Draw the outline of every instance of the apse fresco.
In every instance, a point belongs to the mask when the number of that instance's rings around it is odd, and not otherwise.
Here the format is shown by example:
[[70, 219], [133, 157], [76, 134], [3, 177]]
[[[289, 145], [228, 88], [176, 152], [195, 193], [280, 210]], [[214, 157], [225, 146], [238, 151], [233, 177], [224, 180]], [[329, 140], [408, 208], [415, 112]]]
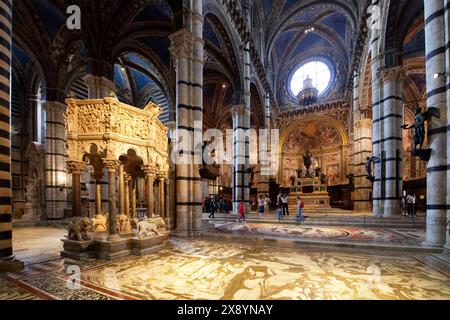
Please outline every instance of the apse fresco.
[[286, 139], [283, 145], [280, 177], [281, 185], [286, 187], [291, 185], [291, 177], [297, 175], [297, 169], [303, 169], [303, 155], [307, 149], [313, 154], [313, 168], [320, 168], [327, 175], [327, 185], [338, 185], [342, 183], [342, 148], [342, 139], [337, 129], [329, 123], [317, 120], [310, 120], [299, 124]]
[[283, 147], [283, 152], [298, 152], [304, 150], [311, 150], [318, 149], [318, 147], [323, 148], [333, 147], [341, 143], [340, 135], [336, 128], [326, 123], [318, 121], [310, 121], [298, 125], [297, 127], [286, 140]]

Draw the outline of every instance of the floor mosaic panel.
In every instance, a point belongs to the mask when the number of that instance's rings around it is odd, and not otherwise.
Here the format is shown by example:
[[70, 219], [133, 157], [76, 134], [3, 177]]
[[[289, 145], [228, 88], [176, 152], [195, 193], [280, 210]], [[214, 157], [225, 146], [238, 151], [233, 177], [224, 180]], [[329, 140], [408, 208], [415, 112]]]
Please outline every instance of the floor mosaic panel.
[[416, 245], [421, 243], [424, 239], [425, 234], [422, 230], [413, 229], [368, 228], [348, 227], [330, 227], [312, 226], [292, 225], [274, 224], [252, 223], [215, 223], [215, 231], [221, 233], [255, 236], [264, 236], [289, 239], [300, 240], [331, 241], [363, 243], [372, 243], [403, 244]]
[[[450, 299], [450, 280], [449, 273], [445, 271], [445, 259], [425, 254], [379, 254], [375, 255], [344, 252], [324, 252], [308, 250], [291, 250], [269, 246], [242, 244], [204, 240], [171, 240], [169, 246], [157, 253], [139, 258], [130, 258], [115, 262], [92, 261], [81, 263], [81, 288], [77, 290], [68, 289], [66, 267], [61, 260], [49, 263], [39, 271], [36, 265], [19, 274], [10, 274], [8, 279], [31, 291], [35, 290], [40, 298], [57, 299], [233, 299], [241, 300], [252, 299]], [[13, 293], [2, 298], [21, 298], [20, 293]]]

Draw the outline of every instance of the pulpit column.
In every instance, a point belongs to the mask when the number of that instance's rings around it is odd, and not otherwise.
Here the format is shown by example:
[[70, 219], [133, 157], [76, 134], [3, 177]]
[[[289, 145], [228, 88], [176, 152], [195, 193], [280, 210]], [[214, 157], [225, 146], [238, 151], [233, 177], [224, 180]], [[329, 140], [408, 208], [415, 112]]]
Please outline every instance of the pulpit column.
[[142, 166], [142, 170], [143, 170], [146, 176], [146, 185], [147, 183], [146, 192], [147, 214], [148, 219], [149, 218], [153, 218], [154, 216], [154, 191], [153, 187], [155, 176], [154, 169], [150, 166]]
[[130, 190], [129, 185], [130, 187], [131, 176], [129, 175], [125, 175], [124, 194], [124, 205], [125, 209], [124, 213], [129, 217], [130, 217]]
[[95, 172], [93, 173], [93, 177], [95, 180], [95, 214], [97, 215], [101, 215], [102, 213], [102, 194], [101, 190], [102, 186], [101, 184], [101, 180], [103, 176], [103, 171], [101, 172]]
[[118, 179], [119, 187], [118, 186], [119, 194], [119, 212], [120, 214], [124, 214], [125, 212], [125, 197], [124, 190], [125, 186], [124, 175], [124, 165], [122, 164], [120, 164], [119, 169], [119, 175]]
[[137, 187], [137, 182], [136, 178], [132, 178], [131, 181], [131, 218], [134, 219], [136, 218], [137, 214], [136, 205]]
[[82, 214], [81, 209], [81, 184], [80, 177], [82, 173], [86, 167], [86, 163], [82, 162], [74, 161], [68, 161], [67, 164], [68, 171], [72, 176], [72, 213], [73, 217], [81, 217]]
[[160, 174], [158, 175], [159, 185], [159, 189], [158, 187], [159, 193], [159, 216], [163, 218], [167, 217], [166, 216], [165, 211], [165, 198], [164, 200], [165, 194], [164, 190], [165, 188], [165, 176], [164, 174]]
[[117, 214], [116, 209], [116, 172], [120, 165], [119, 161], [115, 160], [108, 160], [104, 159], [103, 162], [108, 171], [108, 179], [109, 201], [109, 235], [108, 240], [113, 240], [119, 237], [116, 224], [116, 218]]

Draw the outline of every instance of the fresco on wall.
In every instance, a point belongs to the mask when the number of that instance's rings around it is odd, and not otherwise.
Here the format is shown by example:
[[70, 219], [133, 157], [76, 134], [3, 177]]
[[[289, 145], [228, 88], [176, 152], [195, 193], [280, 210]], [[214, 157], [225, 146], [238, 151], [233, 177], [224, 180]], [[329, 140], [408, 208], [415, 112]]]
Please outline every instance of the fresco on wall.
[[220, 175], [218, 178], [218, 185], [224, 187], [230, 187], [232, 186], [232, 182], [233, 168], [231, 165], [220, 165]]
[[304, 169], [303, 160], [303, 154], [308, 149], [312, 154], [313, 168], [321, 168], [327, 177], [327, 185], [338, 185], [342, 183], [342, 151], [340, 148], [342, 144], [342, 139], [337, 129], [329, 123], [316, 120], [301, 122], [286, 139], [282, 148], [282, 153], [280, 181], [281, 185], [286, 187], [291, 185], [291, 176], [297, 177], [297, 169]]
[[297, 152], [308, 149], [310, 150], [317, 149], [319, 146], [323, 148], [332, 147], [341, 144], [340, 136], [337, 129], [326, 123], [317, 121], [311, 121], [300, 124], [291, 134], [286, 140], [283, 148], [283, 152]]

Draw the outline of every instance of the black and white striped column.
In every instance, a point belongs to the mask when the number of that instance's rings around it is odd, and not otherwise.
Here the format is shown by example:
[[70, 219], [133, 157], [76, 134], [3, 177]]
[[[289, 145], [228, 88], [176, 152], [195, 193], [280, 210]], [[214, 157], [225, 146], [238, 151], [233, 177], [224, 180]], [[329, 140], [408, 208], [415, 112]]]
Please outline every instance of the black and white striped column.
[[450, 161], [448, 157], [448, 150], [450, 150], [450, 90], [450, 46], [447, 44], [450, 44], [450, 0], [444, 0], [444, 8], [446, 8], [445, 13], [444, 11], [445, 30], [448, 30], [445, 34], [446, 52], [445, 50], [446, 72], [446, 93], [447, 115], [447, 166], [447, 192], [446, 215], [446, 242], [445, 247], [450, 250], [450, 184]]
[[[379, 81], [379, 70], [381, 66], [380, 40], [381, 32], [378, 23], [375, 19], [372, 19], [371, 37], [370, 41], [372, 80], [372, 113], [373, 117], [372, 134], [373, 143], [372, 152], [373, 156], [377, 157], [381, 157], [382, 137], [381, 114], [382, 107], [380, 86]], [[373, 174], [376, 179], [373, 185], [373, 212], [374, 216], [383, 216], [382, 196], [381, 169], [380, 165], [376, 163]], [[373, 0], [371, 5], [379, 6], [379, 0]]]
[[270, 147], [270, 101], [267, 96], [265, 99], [265, 135], [264, 132], [260, 130], [259, 139], [258, 137], [259, 147], [258, 149], [259, 153], [259, 178], [257, 184], [257, 189], [258, 197], [263, 196], [269, 195], [270, 167], [269, 149]]
[[448, 12], [448, 7], [444, 7], [444, 0], [424, 1], [425, 13], [426, 64], [427, 94], [427, 108], [437, 108], [440, 112], [440, 118], [432, 118], [428, 123], [428, 144], [432, 151], [430, 160], [427, 167], [427, 206], [426, 229], [426, 244], [432, 246], [442, 246], [446, 240], [446, 230], [445, 226], [446, 222], [447, 199], [447, 175], [448, 171], [447, 162], [447, 125], [446, 86], [447, 82], [444, 75], [446, 71], [446, 48], [448, 49], [448, 42], [446, 46], [445, 25], [444, 13]]
[[355, 188], [354, 197], [354, 208], [358, 211], [370, 211], [372, 206], [371, 201], [372, 184], [367, 178], [366, 180], [367, 175], [365, 167], [368, 158], [372, 157], [372, 120], [365, 118], [360, 109], [359, 90], [360, 78], [358, 74], [355, 74], [354, 79], [353, 102], [353, 116], [354, 122], [353, 145], [353, 168]]
[[[191, 2], [192, 8], [192, 13], [191, 17], [192, 21], [193, 49], [192, 64], [192, 114], [194, 133], [196, 136], [196, 141], [202, 140], [203, 128], [203, 79], [204, 57], [203, 23], [203, 0], [194, 0]], [[202, 215], [202, 203], [203, 199], [202, 190], [202, 184], [199, 173], [199, 166], [197, 163], [194, 167], [192, 175], [194, 177], [193, 182], [193, 201], [195, 205], [192, 208], [193, 219], [192, 220], [191, 235], [198, 235], [201, 233]], [[201, 146], [194, 141], [193, 145], [197, 160], [201, 160], [202, 154], [198, 154], [202, 151]]]
[[11, 106], [10, 86], [11, 72], [11, 56], [12, 34], [12, 4], [11, 0], [0, 0], [0, 272], [5, 272], [17, 270], [23, 268], [23, 264], [19, 262], [15, 261], [13, 254], [12, 231], [12, 200], [11, 177], [11, 140], [10, 136], [11, 130], [10, 124]]
[[401, 214], [401, 204], [403, 185], [402, 179], [403, 175], [402, 160], [402, 122], [403, 118], [402, 113], [403, 104], [402, 91], [402, 71], [401, 67], [394, 67], [396, 68], [384, 69], [380, 76], [383, 84], [382, 91], [382, 104], [381, 116], [379, 119], [382, 130], [382, 138], [380, 143], [382, 147], [383, 155], [381, 159], [381, 166], [383, 170], [380, 177], [384, 192], [382, 201], [384, 201], [384, 209], [383, 216], [387, 217]]
[[47, 101], [44, 105], [46, 113], [46, 126], [45, 149], [45, 185], [46, 215], [47, 219], [60, 219], [64, 218], [64, 210], [68, 207], [67, 188], [69, 184], [66, 166], [66, 140], [65, 119], [64, 114], [67, 108], [66, 104], [55, 101]]
[[170, 35], [171, 45], [170, 51], [176, 62], [176, 102], [177, 106], [176, 119], [175, 148], [179, 155], [176, 160], [176, 232], [181, 235], [194, 236], [201, 234], [202, 196], [201, 179], [199, 175], [199, 165], [202, 155], [201, 143], [196, 144], [195, 140], [201, 141], [203, 129], [203, 54], [204, 42], [202, 38], [203, 32], [202, 0], [194, 0], [191, 4], [191, 11], [190, 20], [186, 27]]
[[249, 205], [249, 192], [248, 181], [247, 165], [249, 157], [247, 151], [249, 142], [246, 136], [246, 132], [249, 130], [248, 122], [246, 121], [249, 111], [244, 103], [243, 105], [238, 105], [232, 108], [233, 120], [233, 165], [233, 212], [238, 215], [239, 211], [239, 206], [242, 201], [247, 208]]

